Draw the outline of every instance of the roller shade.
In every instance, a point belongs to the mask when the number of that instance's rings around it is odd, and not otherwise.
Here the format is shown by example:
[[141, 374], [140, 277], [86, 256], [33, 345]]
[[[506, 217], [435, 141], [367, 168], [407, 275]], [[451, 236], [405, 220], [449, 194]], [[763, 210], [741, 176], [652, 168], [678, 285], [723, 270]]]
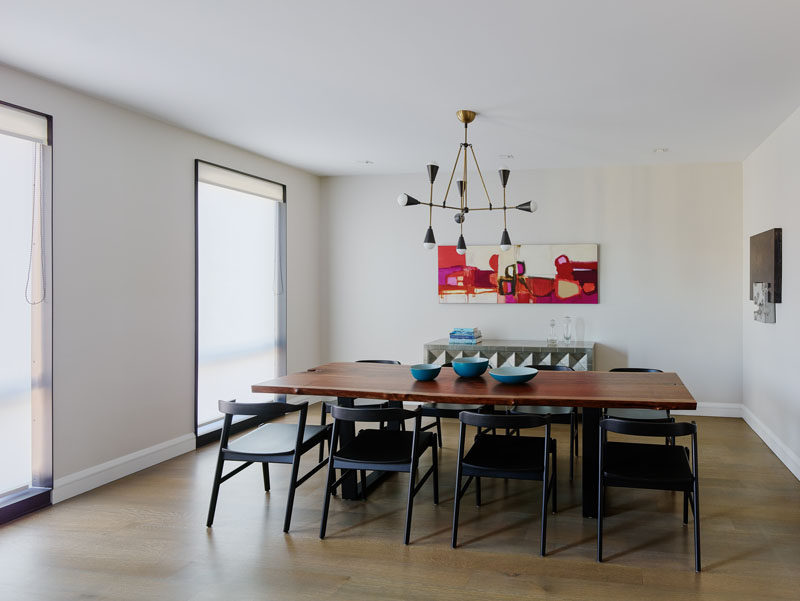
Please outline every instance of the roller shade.
[[220, 167], [209, 163], [198, 161], [197, 166], [197, 176], [198, 182], [206, 183], [262, 197], [280, 202], [284, 202], [284, 187], [280, 184]]
[[46, 116], [24, 110], [0, 104], [0, 133], [9, 135], [33, 141], [45, 145], [49, 145], [48, 126], [48, 119]]

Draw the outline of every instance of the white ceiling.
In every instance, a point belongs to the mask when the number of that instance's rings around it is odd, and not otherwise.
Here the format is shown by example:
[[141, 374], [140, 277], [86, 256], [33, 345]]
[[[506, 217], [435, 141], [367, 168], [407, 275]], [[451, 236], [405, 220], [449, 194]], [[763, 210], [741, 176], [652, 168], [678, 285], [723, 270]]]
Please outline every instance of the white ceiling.
[[[0, 61], [319, 174], [424, 172], [425, 162], [437, 159], [447, 172], [463, 135], [454, 111], [467, 107], [481, 113], [469, 132], [485, 172], [505, 163], [512, 169], [672, 162], [741, 161], [800, 104], [800, 0], [538, 0], [534, 1], [350, 0], [141, 0], [123, 3], [100, 0], [0, 0]], [[669, 147], [669, 153], [653, 153], [654, 147]]]

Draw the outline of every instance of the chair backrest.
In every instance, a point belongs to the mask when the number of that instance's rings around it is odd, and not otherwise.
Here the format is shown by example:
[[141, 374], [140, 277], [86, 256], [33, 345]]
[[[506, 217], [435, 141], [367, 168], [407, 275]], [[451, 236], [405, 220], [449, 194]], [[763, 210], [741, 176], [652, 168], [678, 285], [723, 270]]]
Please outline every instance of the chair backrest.
[[677, 422], [646, 420], [606, 418], [600, 421], [600, 427], [601, 431], [607, 431], [625, 435], [656, 437], [673, 437], [691, 435], [697, 434], [697, 427], [695, 422]]
[[401, 362], [393, 360], [375, 359], [369, 359], [365, 360], [358, 360], [355, 362], [362, 363], [369, 363], [384, 364], [401, 365]]
[[495, 428], [520, 429], [540, 427], [549, 423], [548, 417], [542, 415], [526, 414], [488, 414], [466, 411], [459, 412], [459, 419], [462, 424], [483, 428]]
[[663, 371], [659, 369], [651, 368], [622, 367], [624, 368], [614, 368], [608, 371], [613, 372], [622, 372], [645, 373], [663, 373]]
[[442, 364], [441, 367], [447, 367], [452, 368], [452, 362], [446, 362]]
[[275, 401], [262, 403], [237, 403], [235, 400], [227, 401], [220, 400], [218, 404], [219, 411], [227, 416], [240, 415], [253, 416], [257, 416], [261, 418], [269, 419], [282, 416], [289, 412], [300, 411], [308, 408], [308, 402], [293, 404]]
[[542, 371], [574, 371], [572, 367], [561, 365], [536, 365], [532, 364], [525, 367], [530, 367]]
[[401, 408], [369, 408], [355, 407], [351, 408], [332, 405], [330, 408], [331, 415], [336, 420], [351, 422], [393, 422], [418, 417], [421, 413], [421, 406], [414, 411]]

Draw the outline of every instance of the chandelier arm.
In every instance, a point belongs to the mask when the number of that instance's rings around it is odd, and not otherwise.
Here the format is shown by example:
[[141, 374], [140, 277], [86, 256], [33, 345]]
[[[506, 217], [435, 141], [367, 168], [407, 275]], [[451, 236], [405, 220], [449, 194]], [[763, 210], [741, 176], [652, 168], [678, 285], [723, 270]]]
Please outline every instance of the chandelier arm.
[[492, 202], [487, 188], [478, 162], [475, 153], [474, 149], [470, 143], [469, 147], [472, 153], [473, 159], [475, 164], [488, 201], [489, 209], [490, 211], [492, 208]]
[[504, 226], [504, 230], [507, 229], [507, 222], [506, 218], [507, 214], [506, 195], [506, 189], [507, 188], [503, 187], [503, 210]]
[[448, 197], [451, 186], [456, 168], [457, 167], [461, 152], [461, 145], [459, 145], [458, 153], [453, 166], [444, 197], [441, 207], [444, 208], [451, 208], [446, 206], [447, 197]]

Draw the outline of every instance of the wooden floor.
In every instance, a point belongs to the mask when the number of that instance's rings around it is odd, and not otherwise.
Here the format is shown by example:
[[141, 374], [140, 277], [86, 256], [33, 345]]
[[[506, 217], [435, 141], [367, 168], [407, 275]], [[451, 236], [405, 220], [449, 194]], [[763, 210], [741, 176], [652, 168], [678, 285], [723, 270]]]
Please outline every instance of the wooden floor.
[[549, 518], [547, 558], [538, 557], [539, 482], [485, 482], [483, 507], [476, 509], [469, 494], [462, 505], [459, 549], [449, 548], [457, 425], [447, 419], [441, 463], [442, 504], [433, 506], [430, 481], [416, 499], [411, 546], [402, 545], [407, 475], [394, 475], [365, 502], [333, 500], [326, 541], [318, 538], [324, 473], [317, 474], [298, 491], [291, 533], [282, 534], [288, 467], [272, 466], [272, 492], [263, 493], [260, 470], [253, 466], [223, 485], [214, 528], [204, 528], [216, 449], [211, 445], [0, 527], [0, 599], [9, 601], [115, 599], [179, 600], [386, 599], [584, 599], [589, 600], [800, 599], [800, 484], [741, 419], [695, 418], [699, 426], [702, 518], [703, 574], [693, 572], [692, 529], [681, 524], [681, 495], [667, 492], [614, 489], [610, 494], [605, 544], [606, 564], [595, 563], [595, 521], [582, 518], [579, 504], [580, 478], [568, 483], [566, 426], [553, 427], [559, 441], [559, 514]]

